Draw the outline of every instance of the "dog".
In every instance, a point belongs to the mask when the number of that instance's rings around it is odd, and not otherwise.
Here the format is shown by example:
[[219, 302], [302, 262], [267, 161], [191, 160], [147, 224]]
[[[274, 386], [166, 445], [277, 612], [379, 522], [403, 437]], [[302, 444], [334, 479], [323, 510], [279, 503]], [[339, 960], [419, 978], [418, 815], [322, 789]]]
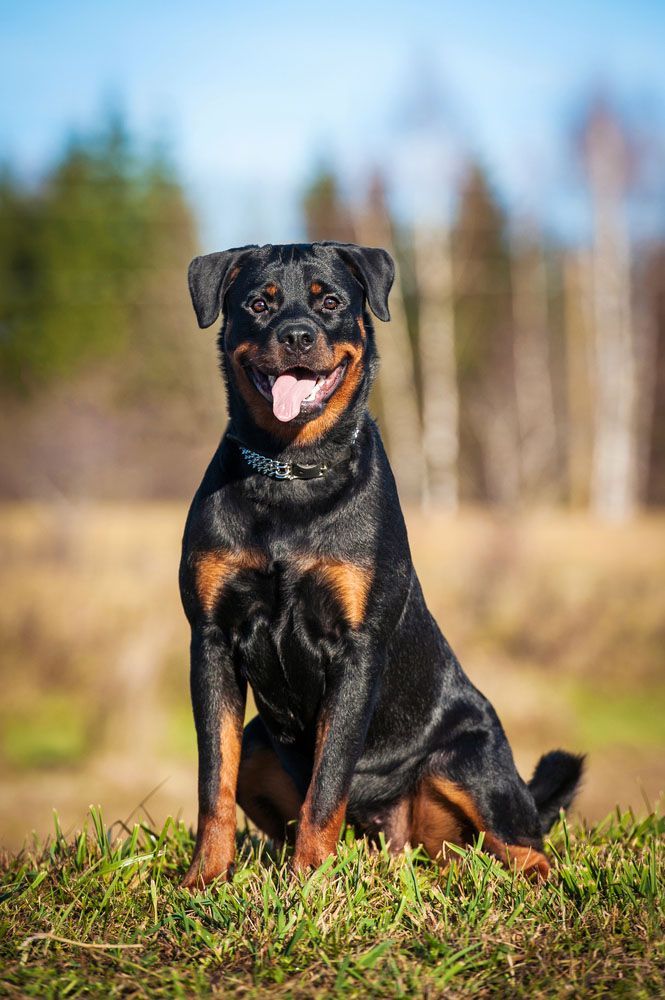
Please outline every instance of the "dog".
[[[208, 328], [222, 316], [218, 345], [230, 416], [227, 429], [195, 495], [185, 526], [180, 573], [181, 598], [191, 629], [191, 691], [198, 746], [198, 827], [193, 859], [182, 884], [191, 889], [233, 872], [237, 805], [270, 838], [283, 844], [295, 831], [294, 870], [319, 866], [334, 850], [344, 822], [371, 839], [382, 833], [393, 852], [420, 844], [431, 857], [446, 861], [446, 844], [469, 845], [483, 833], [482, 848], [508, 866], [536, 879], [548, 877], [549, 867], [542, 836], [572, 799], [582, 775], [583, 758], [560, 750], [542, 756], [528, 785], [519, 777], [505, 733], [491, 704], [470, 682], [426, 606], [412, 560], [396, 486], [377, 426], [368, 413], [368, 396], [379, 365], [371, 314], [386, 322], [395, 265], [386, 250], [329, 242], [309, 244], [248, 246], [194, 258], [189, 268], [189, 289], [200, 328]], [[243, 729], [248, 683], [259, 714]]]

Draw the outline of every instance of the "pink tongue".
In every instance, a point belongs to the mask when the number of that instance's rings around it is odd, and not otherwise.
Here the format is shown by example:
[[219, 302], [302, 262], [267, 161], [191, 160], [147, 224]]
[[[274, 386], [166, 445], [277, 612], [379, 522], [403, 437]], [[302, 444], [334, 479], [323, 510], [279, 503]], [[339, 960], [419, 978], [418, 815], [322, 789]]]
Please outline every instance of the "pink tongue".
[[316, 379], [308, 378], [297, 379], [294, 375], [288, 373], [279, 376], [275, 381], [272, 387], [273, 407], [274, 414], [280, 421], [287, 422], [299, 414], [302, 401], [307, 397], [316, 384]]

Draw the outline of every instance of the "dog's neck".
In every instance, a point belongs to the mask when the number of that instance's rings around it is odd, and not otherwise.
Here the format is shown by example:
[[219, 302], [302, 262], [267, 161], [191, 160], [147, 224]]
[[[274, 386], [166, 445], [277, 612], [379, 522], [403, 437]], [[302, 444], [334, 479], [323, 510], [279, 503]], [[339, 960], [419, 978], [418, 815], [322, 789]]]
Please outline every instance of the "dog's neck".
[[340, 465], [349, 463], [353, 456], [353, 446], [358, 438], [359, 428], [354, 432], [350, 445], [337, 452], [333, 460], [305, 464], [301, 461], [286, 461], [269, 457], [246, 447], [232, 432], [226, 431], [225, 439], [235, 443], [247, 465], [255, 471], [266, 477], [278, 480], [292, 480], [296, 479], [308, 481], [321, 478], [335, 472]]
[[319, 438], [303, 442], [298, 440], [298, 435], [294, 434], [293, 440], [283, 440], [256, 426], [244, 413], [237, 415], [231, 412], [225, 435], [231, 438], [250, 451], [270, 459], [277, 459], [282, 462], [293, 462], [303, 465], [326, 463], [331, 465], [355, 443], [361, 427], [369, 415], [365, 405], [348, 411], [328, 430]]

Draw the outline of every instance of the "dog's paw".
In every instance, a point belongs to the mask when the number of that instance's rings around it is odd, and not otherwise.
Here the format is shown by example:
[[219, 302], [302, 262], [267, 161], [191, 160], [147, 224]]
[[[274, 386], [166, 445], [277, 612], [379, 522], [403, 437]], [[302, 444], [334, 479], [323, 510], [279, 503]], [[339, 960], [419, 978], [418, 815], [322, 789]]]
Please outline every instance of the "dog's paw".
[[531, 848], [516, 847], [511, 845], [508, 849], [508, 859], [507, 866], [525, 877], [531, 882], [540, 883], [547, 881], [550, 873], [550, 863], [544, 854]]
[[216, 879], [223, 877], [228, 880], [232, 880], [234, 867], [233, 860], [223, 861], [216, 859], [208, 859], [195, 856], [187, 872], [181, 882], [179, 886], [192, 892], [201, 891]]
[[547, 859], [541, 854], [533, 863], [525, 865], [522, 871], [525, 877], [535, 883], [543, 883], [547, 881], [549, 877], [551, 868]]
[[296, 850], [291, 863], [292, 870], [297, 873], [303, 873], [320, 867], [329, 856], [331, 852], [326, 851], [306, 850]]

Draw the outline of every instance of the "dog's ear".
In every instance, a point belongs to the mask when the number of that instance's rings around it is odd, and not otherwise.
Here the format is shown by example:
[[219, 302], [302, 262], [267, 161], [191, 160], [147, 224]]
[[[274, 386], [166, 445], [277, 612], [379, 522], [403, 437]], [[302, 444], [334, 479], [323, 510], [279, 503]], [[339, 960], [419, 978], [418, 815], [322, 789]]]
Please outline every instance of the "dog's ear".
[[188, 274], [189, 290], [199, 326], [206, 329], [215, 322], [223, 308], [225, 296], [231, 284], [237, 275], [244, 259], [249, 252], [258, 248], [256, 244], [195, 257], [189, 265]]
[[393, 259], [385, 249], [362, 247], [352, 244], [344, 244], [332, 242], [324, 242], [318, 245], [329, 246], [335, 249], [364, 288], [366, 299], [373, 313], [384, 322], [390, 321], [388, 298], [394, 280], [395, 270]]

